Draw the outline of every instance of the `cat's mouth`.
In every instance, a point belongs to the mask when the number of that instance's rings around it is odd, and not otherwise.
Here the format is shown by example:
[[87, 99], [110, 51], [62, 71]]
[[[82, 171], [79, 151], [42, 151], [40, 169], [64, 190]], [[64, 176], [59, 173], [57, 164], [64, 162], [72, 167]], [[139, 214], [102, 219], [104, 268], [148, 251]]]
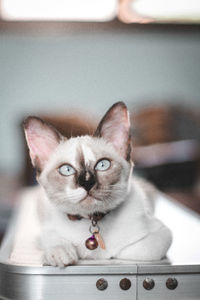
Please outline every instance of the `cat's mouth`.
[[86, 196], [82, 199], [79, 201], [79, 204], [84, 207], [89, 205], [90, 207], [94, 201], [94, 198], [88, 195]]
[[84, 198], [79, 201], [79, 202], [83, 202], [83, 201], [87, 200], [88, 197], [91, 197], [87, 194]]
[[93, 195], [87, 194], [84, 198], [79, 201], [79, 203], [85, 203], [90, 204], [94, 201], [96, 200], [97, 201], [102, 201], [102, 200], [92, 196]]

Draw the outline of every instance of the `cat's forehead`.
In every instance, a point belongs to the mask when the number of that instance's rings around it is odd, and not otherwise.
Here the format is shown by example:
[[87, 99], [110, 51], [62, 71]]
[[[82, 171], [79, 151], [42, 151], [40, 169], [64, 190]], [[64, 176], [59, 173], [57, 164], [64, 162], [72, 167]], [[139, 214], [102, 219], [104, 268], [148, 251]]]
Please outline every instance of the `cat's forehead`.
[[[83, 143], [81, 144], [80, 145], [80, 154], [79, 161], [82, 158], [83, 159], [85, 164], [89, 164], [91, 160], [92, 161], [95, 161], [97, 158], [93, 150], [94, 149], [87, 144]], [[77, 153], [78, 155], [78, 152]]]
[[67, 163], [67, 162], [75, 166], [78, 165], [86, 165], [91, 163], [92, 162], [96, 162], [97, 159], [105, 154], [105, 142], [95, 138], [88, 136], [82, 136], [80, 137], [72, 138], [64, 142], [59, 148], [57, 154], [58, 155], [60, 160]]

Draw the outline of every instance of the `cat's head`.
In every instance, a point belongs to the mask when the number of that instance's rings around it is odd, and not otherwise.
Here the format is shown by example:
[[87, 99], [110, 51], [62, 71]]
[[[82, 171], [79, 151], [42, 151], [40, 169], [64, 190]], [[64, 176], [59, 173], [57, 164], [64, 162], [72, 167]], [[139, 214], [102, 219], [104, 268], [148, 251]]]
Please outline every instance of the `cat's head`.
[[128, 182], [132, 170], [131, 155], [130, 127], [129, 116], [126, 106], [123, 102], [118, 102], [111, 107], [100, 122], [94, 135], [75, 137], [68, 139], [63, 136], [52, 126], [47, 124], [37, 117], [29, 117], [25, 120], [24, 125], [25, 134], [32, 162], [37, 171], [37, 180], [44, 189], [49, 199], [56, 207], [64, 212], [71, 214], [79, 214], [84, 216], [96, 212], [106, 212], [113, 209], [123, 201], [128, 190]]

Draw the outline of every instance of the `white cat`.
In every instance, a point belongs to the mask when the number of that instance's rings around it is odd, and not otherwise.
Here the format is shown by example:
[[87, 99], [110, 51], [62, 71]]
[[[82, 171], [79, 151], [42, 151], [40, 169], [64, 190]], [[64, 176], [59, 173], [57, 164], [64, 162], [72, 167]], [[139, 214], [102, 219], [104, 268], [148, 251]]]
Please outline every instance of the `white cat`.
[[[84, 136], [68, 139], [62, 136], [56, 129], [35, 117], [28, 117], [23, 124], [32, 162], [37, 171], [37, 179], [40, 185], [35, 193], [35, 201], [37, 201], [39, 218], [42, 228], [39, 238], [38, 246], [43, 252], [43, 264], [59, 266], [74, 264], [80, 259], [107, 259], [114, 258], [140, 260], [159, 260], [164, 257], [171, 243], [171, 233], [161, 222], [153, 216], [151, 193], [146, 192], [139, 180], [132, 178], [132, 172], [130, 130], [129, 116], [125, 103], [119, 102], [112, 106], [102, 119], [96, 131], [94, 136]], [[92, 233], [100, 230], [100, 234], [103, 240], [103, 250], [100, 246], [93, 250], [87, 249], [85, 242], [91, 235], [89, 227]], [[89, 240], [89, 246], [97, 244], [94, 237]], [[97, 216], [99, 219], [97, 224]]]

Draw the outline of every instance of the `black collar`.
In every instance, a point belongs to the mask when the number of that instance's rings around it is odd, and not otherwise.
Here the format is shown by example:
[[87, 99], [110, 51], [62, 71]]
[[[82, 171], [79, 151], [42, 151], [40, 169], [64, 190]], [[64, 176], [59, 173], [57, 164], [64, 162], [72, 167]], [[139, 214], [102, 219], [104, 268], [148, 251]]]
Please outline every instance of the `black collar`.
[[[110, 212], [105, 213], [97, 212], [96, 212], [93, 214], [88, 215], [88, 218], [91, 219], [92, 219], [97, 222], [97, 221], [101, 221], [99, 220], [104, 219], [102, 218]], [[67, 214], [67, 215], [69, 219], [69, 220], [74, 221], [80, 220], [84, 218], [85, 217], [83, 217], [80, 215], [75, 215]]]

